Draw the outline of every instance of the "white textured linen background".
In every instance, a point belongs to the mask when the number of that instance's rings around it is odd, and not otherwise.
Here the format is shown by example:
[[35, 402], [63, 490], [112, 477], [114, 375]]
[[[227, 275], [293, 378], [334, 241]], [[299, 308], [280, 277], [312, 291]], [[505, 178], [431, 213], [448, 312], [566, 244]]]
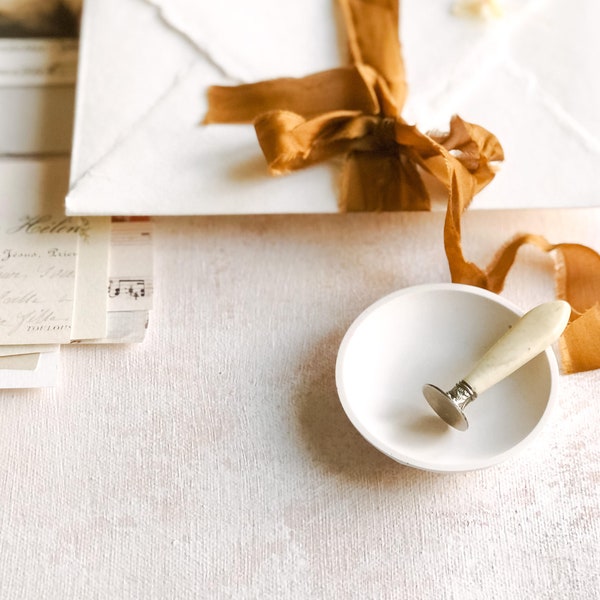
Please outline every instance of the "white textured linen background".
[[[333, 372], [338, 346], [348, 326], [365, 307], [380, 297], [406, 285], [449, 280], [442, 244], [442, 213], [170, 218], [156, 220], [155, 306], [145, 344], [126, 347], [65, 347], [59, 387], [53, 390], [0, 392], [0, 597], [5, 598], [135, 598], [530, 599], [599, 598], [599, 371], [561, 377], [558, 409], [534, 444], [517, 458], [484, 471], [450, 475], [423, 472], [394, 463], [367, 444], [347, 421], [337, 397]], [[484, 264], [503, 240], [520, 230], [543, 233], [553, 242], [572, 241], [599, 247], [600, 211], [587, 209], [568, 211], [472, 212], [464, 218], [468, 257]], [[552, 297], [552, 260], [534, 250], [524, 249], [503, 294], [524, 308]]]

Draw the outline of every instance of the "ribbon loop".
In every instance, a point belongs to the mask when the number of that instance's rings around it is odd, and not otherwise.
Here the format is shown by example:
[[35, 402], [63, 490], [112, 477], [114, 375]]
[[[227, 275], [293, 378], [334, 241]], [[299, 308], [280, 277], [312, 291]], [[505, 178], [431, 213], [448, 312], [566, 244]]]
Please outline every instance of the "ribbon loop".
[[321, 72], [301, 78], [283, 78], [235, 86], [211, 86], [208, 91], [208, 110], [203, 123], [252, 123], [259, 115], [276, 110], [283, 110], [296, 113], [308, 119], [323, 114], [340, 110], [353, 110], [368, 114], [377, 114], [380, 108], [375, 89], [375, 78], [364, 68], [350, 66]]

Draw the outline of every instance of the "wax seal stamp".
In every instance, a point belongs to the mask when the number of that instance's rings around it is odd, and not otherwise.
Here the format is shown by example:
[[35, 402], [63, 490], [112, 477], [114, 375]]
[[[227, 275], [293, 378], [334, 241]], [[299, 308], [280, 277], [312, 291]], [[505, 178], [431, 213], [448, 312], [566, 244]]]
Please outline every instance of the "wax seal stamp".
[[[457, 432], [435, 413], [424, 398], [422, 391], [424, 382], [441, 384], [449, 389], [473, 368], [490, 347], [508, 332], [516, 331], [524, 312], [507, 298], [478, 287], [452, 283], [434, 283], [403, 288], [383, 297], [364, 309], [351, 324], [341, 342], [336, 363], [336, 384], [341, 404], [349, 420], [366, 441], [395, 461], [416, 468], [439, 472], [461, 472], [490, 467], [516, 456], [528, 447], [543, 430], [556, 407], [560, 378], [555, 354], [550, 346], [484, 393], [485, 386], [477, 378], [463, 377], [464, 382], [453, 391], [456, 402], [472, 424], [466, 433]], [[549, 344], [562, 328], [569, 315], [569, 306], [559, 303], [562, 323], [540, 346]], [[353, 460], [369, 461], [357, 443]], [[546, 321], [542, 328], [545, 337], [553, 326]], [[482, 394], [478, 401], [472, 402], [472, 391]], [[529, 332], [526, 337], [529, 344], [535, 336]], [[461, 404], [469, 396], [471, 404]], [[445, 395], [442, 402], [451, 403]]]
[[449, 425], [461, 431], [467, 431], [469, 424], [463, 409], [482, 393], [514, 372], [542, 352], [559, 337], [567, 325], [571, 311], [569, 303], [560, 300], [543, 304], [529, 311], [488, 350], [465, 377], [460, 380], [452, 389], [447, 392], [432, 384], [423, 385], [423, 395], [433, 410]]

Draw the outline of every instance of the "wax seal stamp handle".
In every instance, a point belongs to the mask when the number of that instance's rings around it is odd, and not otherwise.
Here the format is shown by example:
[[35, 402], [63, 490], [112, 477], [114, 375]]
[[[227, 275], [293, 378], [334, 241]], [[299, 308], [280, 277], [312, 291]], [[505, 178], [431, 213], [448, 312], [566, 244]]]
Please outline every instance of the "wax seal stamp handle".
[[543, 351], [559, 337], [567, 325], [571, 310], [570, 305], [566, 302], [559, 300], [540, 305], [534, 308], [527, 313], [485, 353], [467, 376], [462, 378], [473, 390], [478, 395], [508, 376]]

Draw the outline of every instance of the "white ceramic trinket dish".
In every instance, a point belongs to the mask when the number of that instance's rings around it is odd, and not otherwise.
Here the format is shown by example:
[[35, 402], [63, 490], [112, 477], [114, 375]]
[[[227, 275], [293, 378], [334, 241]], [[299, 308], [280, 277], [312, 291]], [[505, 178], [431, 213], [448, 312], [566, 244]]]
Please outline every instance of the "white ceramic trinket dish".
[[421, 469], [444, 472], [465, 471], [489, 467], [517, 454], [531, 442], [547, 420], [555, 403], [559, 371], [553, 351], [550, 347], [483, 393], [468, 408], [470, 426], [467, 431], [458, 431], [448, 425], [432, 410], [422, 393], [423, 384], [434, 382], [444, 389], [449, 389], [476, 364], [483, 354], [519, 320], [524, 312], [505, 299], [480, 288], [457, 284], [432, 284], [406, 288], [383, 298], [365, 310], [351, 325], [340, 346], [336, 369], [337, 389], [343, 408], [356, 429], [375, 447], [398, 462]]

